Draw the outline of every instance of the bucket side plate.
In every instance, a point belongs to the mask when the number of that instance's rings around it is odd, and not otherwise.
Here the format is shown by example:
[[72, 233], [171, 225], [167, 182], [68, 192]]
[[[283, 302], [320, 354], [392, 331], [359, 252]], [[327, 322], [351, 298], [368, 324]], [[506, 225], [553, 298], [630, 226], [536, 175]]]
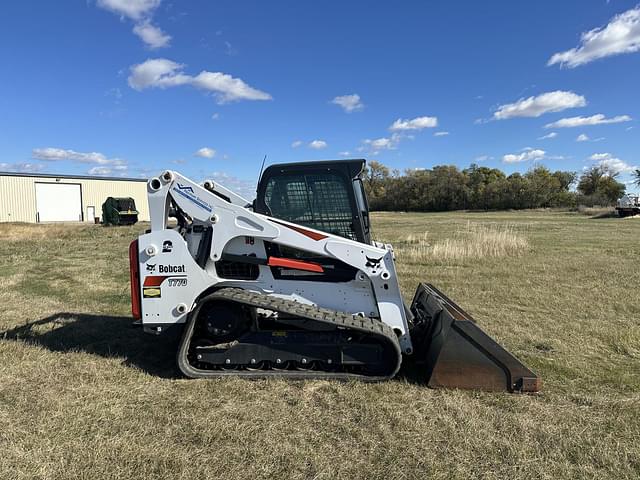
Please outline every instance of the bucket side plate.
[[477, 324], [473, 318], [431, 284], [419, 284], [411, 306], [414, 318], [411, 334], [414, 344], [416, 362], [426, 375], [428, 386], [493, 391], [526, 392], [537, 392], [540, 388], [540, 379], [515, 357], [485, 333]]

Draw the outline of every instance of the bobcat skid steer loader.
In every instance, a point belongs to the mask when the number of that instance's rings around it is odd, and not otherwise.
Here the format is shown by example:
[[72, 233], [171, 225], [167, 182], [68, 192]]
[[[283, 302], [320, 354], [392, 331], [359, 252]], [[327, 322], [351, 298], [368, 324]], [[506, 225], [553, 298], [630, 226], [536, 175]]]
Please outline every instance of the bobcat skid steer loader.
[[132, 312], [147, 332], [158, 334], [178, 324], [183, 331], [177, 354], [177, 364], [186, 377], [203, 378], [220, 376], [357, 379], [376, 381], [393, 378], [404, 361], [412, 363], [429, 386], [501, 391], [536, 392], [541, 384], [536, 375], [483, 332], [469, 315], [429, 283], [419, 285], [410, 308], [405, 305], [398, 284], [392, 247], [371, 240], [368, 206], [360, 177], [365, 163], [363, 159], [274, 165], [265, 170], [259, 182], [256, 200], [252, 203], [221, 185], [207, 180], [202, 186], [171, 170], [148, 180], [148, 197], [152, 229], [130, 244]]

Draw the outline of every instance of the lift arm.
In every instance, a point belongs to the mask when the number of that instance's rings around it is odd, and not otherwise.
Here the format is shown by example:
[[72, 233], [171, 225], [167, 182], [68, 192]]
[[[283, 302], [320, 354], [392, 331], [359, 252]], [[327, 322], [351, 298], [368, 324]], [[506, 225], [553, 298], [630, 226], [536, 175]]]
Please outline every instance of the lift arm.
[[236, 237], [251, 237], [338, 260], [357, 269], [362, 276], [370, 281], [380, 319], [399, 333], [399, 340], [404, 353], [412, 353], [407, 316], [398, 283], [392, 251], [298, 225], [294, 223], [255, 213], [248, 208], [249, 202], [220, 185], [207, 182], [202, 186], [174, 171], [164, 171], [161, 176], [150, 179], [147, 183], [152, 232], [166, 230], [172, 202], [191, 218], [193, 222], [214, 229], [209, 256], [212, 261], [220, 260], [228, 243]]

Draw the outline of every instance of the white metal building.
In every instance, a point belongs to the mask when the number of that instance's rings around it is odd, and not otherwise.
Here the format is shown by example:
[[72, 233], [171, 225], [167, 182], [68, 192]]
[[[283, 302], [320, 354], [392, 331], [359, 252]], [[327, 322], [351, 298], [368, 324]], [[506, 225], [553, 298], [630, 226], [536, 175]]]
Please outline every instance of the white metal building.
[[52, 222], [61, 221], [94, 223], [94, 217], [102, 217], [102, 205], [107, 197], [132, 197], [139, 212], [139, 221], [149, 221], [149, 213], [147, 201], [146, 180], [142, 179], [72, 175], [31, 174], [4, 172], [0, 172], [0, 222]]

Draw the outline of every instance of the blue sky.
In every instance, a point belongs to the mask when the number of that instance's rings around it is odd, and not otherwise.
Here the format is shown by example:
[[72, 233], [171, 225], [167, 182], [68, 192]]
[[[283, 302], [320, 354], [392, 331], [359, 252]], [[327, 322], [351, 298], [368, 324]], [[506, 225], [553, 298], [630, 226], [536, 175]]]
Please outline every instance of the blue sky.
[[374, 159], [401, 170], [449, 163], [464, 168], [473, 162], [522, 173], [538, 162], [554, 169], [578, 171], [600, 161], [621, 172], [621, 179], [629, 181], [631, 168], [640, 164], [640, 6], [636, 0], [586, 1], [489, 2], [249, 1], [86, 0], [53, 2], [23, 0], [0, 5], [0, 170], [127, 176], [149, 176], [170, 167], [198, 179], [213, 177], [245, 190], [256, 180], [264, 154], [269, 163], [347, 157]]

